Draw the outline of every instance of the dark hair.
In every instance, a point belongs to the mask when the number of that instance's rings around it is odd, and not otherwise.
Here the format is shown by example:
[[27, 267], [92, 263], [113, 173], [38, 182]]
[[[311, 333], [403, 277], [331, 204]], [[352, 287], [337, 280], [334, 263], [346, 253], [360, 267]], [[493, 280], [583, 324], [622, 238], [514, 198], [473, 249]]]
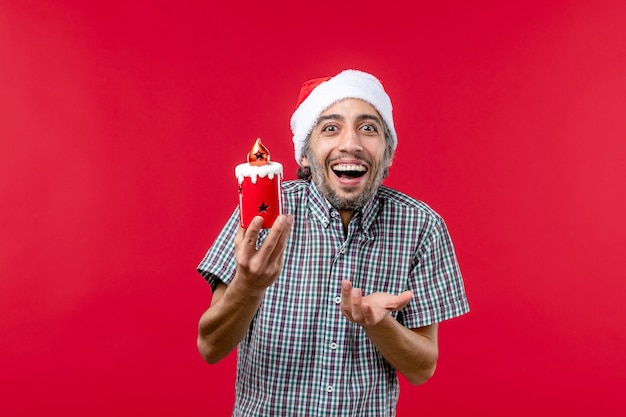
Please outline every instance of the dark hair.
[[297, 177], [300, 179], [310, 181], [311, 179], [311, 170], [309, 166], [299, 166], [297, 169]]

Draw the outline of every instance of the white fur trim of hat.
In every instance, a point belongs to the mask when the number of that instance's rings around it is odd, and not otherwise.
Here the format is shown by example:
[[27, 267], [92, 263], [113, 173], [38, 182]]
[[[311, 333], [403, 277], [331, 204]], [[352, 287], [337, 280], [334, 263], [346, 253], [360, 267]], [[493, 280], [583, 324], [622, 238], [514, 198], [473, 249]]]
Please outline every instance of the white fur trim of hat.
[[351, 98], [364, 100], [376, 108], [390, 132], [394, 151], [397, 145], [397, 137], [393, 121], [391, 100], [385, 91], [380, 81], [372, 75], [358, 70], [349, 70], [343, 71], [334, 77], [320, 78], [308, 81], [302, 86], [296, 109], [291, 118], [290, 125], [292, 130], [296, 161], [301, 164], [303, 146], [306, 139], [312, 131], [321, 114], [332, 105], [344, 99]]

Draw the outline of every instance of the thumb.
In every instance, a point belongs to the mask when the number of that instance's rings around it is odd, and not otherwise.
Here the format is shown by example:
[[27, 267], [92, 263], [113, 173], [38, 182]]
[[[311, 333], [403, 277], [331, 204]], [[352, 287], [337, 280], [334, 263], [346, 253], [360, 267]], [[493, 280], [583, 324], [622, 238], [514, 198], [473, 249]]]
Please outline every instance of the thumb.
[[406, 291], [397, 296], [397, 297], [395, 310], [399, 310], [405, 307], [413, 297], [413, 293], [410, 291]]

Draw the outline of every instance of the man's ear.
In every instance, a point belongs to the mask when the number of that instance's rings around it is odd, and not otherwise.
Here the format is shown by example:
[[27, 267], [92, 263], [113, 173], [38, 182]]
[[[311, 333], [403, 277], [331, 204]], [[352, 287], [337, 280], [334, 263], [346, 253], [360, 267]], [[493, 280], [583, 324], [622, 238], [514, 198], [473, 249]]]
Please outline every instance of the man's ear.
[[309, 167], [310, 165], [306, 156], [302, 156], [301, 159], [301, 166], [305, 167]]

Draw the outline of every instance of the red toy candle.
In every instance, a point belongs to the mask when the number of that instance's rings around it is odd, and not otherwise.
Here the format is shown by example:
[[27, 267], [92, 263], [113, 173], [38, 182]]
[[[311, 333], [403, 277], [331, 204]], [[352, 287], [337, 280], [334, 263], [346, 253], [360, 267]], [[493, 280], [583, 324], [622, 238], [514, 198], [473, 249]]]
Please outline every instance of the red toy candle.
[[282, 189], [281, 184], [283, 172], [282, 164], [270, 161], [269, 151], [263, 145], [258, 138], [247, 155], [247, 163], [236, 165], [235, 172], [239, 186], [239, 198], [240, 220], [241, 226], [247, 228], [254, 217], [260, 215], [263, 219], [263, 228], [270, 228], [277, 217], [283, 213], [282, 200]]

